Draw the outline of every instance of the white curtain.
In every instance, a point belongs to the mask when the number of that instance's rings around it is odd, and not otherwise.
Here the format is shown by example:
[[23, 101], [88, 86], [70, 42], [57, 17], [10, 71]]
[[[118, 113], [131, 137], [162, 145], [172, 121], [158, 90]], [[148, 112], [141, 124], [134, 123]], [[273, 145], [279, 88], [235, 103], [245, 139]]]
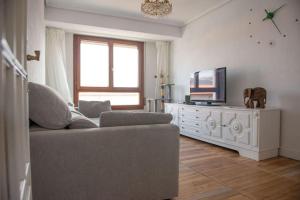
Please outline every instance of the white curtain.
[[66, 101], [67, 102], [72, 102], [71, 96], [67, 80], [66, 72], [65, 68], [66, 64], [65, 41], [65, 33], [63, 30], [52, 28], [47, 28], [46, 31], [46, 84], [56, 90]]
[[160, 88], [161, 84], [165, 84], [169, 83], [169, 66], [170, 56], [169, 54], [170, 42], [164, 41], [158, 41], [156, 42], [157, 54], [157, 74], [155, 91], [156, 99], [160, 98], [161, 96], [161, 92]]

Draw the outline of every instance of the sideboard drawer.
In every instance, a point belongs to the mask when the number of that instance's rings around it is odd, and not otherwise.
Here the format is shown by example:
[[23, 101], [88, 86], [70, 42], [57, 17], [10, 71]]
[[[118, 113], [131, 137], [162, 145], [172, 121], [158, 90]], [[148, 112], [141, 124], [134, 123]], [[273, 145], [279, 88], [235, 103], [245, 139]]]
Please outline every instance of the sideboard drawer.
[[194, 113], [196, 113], [200, 111], [200, 108], [195, 107], [191, 106], [191, 107], [186, 106], [182, 106], [181, 109], [183, 112]]
[[183, 123], [180, 127], [180, 131], [188, 134], [190, 133], [191, 134], [199, 136], [202, 134], [200, 129], [197, 127], [192, 126], [184, 124]]

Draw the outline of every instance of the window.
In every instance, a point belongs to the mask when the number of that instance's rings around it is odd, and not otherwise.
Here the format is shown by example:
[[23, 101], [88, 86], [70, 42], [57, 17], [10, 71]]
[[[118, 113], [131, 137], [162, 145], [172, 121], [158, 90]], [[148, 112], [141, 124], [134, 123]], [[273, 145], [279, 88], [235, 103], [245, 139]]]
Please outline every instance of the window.
[[74, 101], [77, 106], [79, 100], [100, 100], [98, 101], [110, 100], [113, 109], [142, 109], [144, 106], [143, 75], [144, 47], [142, 42], [112, 39], [78, 35], [74, 35]]

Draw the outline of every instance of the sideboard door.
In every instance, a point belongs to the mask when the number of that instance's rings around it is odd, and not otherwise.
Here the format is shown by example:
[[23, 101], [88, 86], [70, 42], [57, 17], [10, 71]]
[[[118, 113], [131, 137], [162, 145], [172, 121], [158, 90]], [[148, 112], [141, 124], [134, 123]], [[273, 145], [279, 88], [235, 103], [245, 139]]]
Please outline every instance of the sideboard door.
[[214, 110], [215, 111], [205, 110], [203, 108], [202, 118], [203, 116], [202, 127], [203, 133], [208, 136], [212, 136], [216, 138], [222, 138], [221, 121], [221, 117], [222, 113], [220, 111]]
[[224, 112], [223, 117], [223, 121], [224, 139], [227, 140], [239, 143], [240, 144], [246, 145], [250, 145], [252, 128], [252, 120], [251, 122], [252, 116], [252, 112], [239, 111], [236, 111], [232, 112]]

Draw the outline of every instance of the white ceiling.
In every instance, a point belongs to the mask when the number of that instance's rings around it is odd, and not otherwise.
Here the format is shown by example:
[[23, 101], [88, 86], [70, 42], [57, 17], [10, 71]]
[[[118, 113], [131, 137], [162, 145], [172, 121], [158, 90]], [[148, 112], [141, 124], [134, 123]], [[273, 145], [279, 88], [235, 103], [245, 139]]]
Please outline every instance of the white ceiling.
[[169, 16], [157, 18], [156, 19], [147, 17], [142, 14], [140, 10], [140, 6], [143, 0], [46, 0], [46, 6], [89, 12], [97, 13], [112, 16], [122, 17], [146, 21], [152, 21], [179, 26], [183, 26], [209, 12], [225, 4], [231, 0], [170, 0], [173, 4], [173, 12]]

